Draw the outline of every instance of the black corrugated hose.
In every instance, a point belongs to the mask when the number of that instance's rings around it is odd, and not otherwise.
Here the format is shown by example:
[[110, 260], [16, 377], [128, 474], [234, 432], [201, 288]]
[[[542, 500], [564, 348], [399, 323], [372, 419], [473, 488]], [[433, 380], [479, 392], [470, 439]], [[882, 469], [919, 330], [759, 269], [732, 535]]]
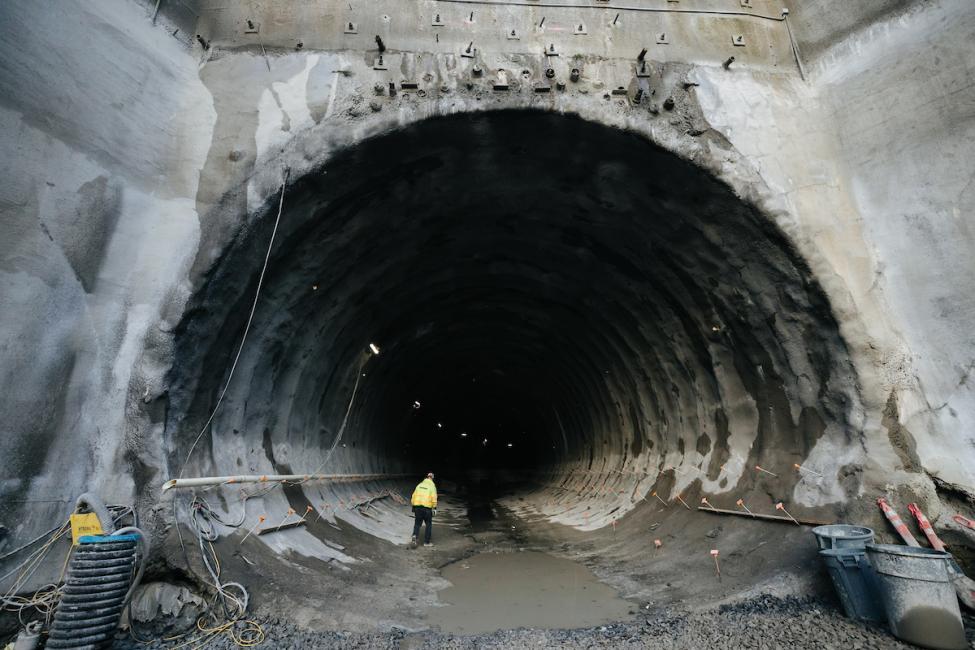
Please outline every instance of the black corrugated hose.
[[[138, 528], [128, 527], [106, 536], [89, 536], [81, 538], [70, 559], [61, 600], [56, 610], [45, 648], [57, 649], [95, 650], [107, 647], [113, 641], [122, 614], [134, 589], [141, 577], [144, 560], [147, 555], [145, 535]], [[141, 559], [136, 572], [137, 548]]]

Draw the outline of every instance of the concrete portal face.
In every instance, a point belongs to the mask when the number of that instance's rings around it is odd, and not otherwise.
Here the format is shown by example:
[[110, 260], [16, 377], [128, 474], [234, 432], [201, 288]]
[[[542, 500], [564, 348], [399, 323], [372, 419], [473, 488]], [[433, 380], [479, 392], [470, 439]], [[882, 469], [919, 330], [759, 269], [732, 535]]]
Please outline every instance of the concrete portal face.
[[[530, 497], [519, 506], [580, 529], [605, 527], [655, 492], [667, 498], [690, 488], [717, 498], [768, 493], [810, 513], [873, 516], [873, 498], [891, 490], [940, 512], [937, 490], [975, 493], [972, 450], [975, 287], [973, 74], [975, 11], [963, 0], [926, 3], [870, 2], [862, 14], [827, 1], [804, 3], [793, 25], [771, 3], [755, 0], [751, 9], [711, 1], [677, 11], [461, 3], [381, 1], [349, 11], [347, 3], [269, 3], [247, 10], [205, 2], [143, 7], [140, 3], [3, 4], [0, 136], [7, 152], [0, 194], [0, 335], [3, 495], [10, 504], [2, 522], [18, 537], [39, 532], [78, 493], [92, 487], [113, 501], [156, 505], [161, 482], [176, 475], [325, 471], [367, 473], [412, 471], [436, 458], [463, 466], [460, 432], [505, 445], [484, 458], [503, 463], [511, 441], [518, 469], [577, 495], [573, 508]], [[229, 378], [267, 254], [268, 264], [246, 343]], [[56, 37], [64, 23], [99, 37]], [[376, 536], [393, 536], [390, 527], [356, 520]], [[473, 413], [492, 433], [465, 426]], [[370, 341], [383, 349], [379, 357], [363, 357]], [[204, 427], [226, 385], [226, 394], [209, 427]], [[284, 206], [269, 250], [284, 184]]]

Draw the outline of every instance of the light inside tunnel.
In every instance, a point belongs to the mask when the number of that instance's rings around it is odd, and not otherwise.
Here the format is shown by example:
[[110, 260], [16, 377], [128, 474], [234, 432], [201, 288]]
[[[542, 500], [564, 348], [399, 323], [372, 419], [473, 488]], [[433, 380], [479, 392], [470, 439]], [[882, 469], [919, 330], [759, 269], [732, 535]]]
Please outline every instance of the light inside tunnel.
[[[211, 445], [193, 461], [199, 474], [303, 473], [327, 461], [326, 472], [427, 472], [460, 480], [478, 467], [536, 472], [634, 471], [651, 478], [641, 489], [671, 489], [659, 481], [699, 482], [705, 491], [748, 490], [757, 479], [745, 467], [801, 464], [826, 439], [849, 440], [856, 381], [829, 304], [808, 269], [770, 220], [700, 168], [636, 135], [561, 115], [507, 111], [431, 119], [338, 152], [324, 167], [288, 185], [284, 214], [251, 336], [212, 430]], [[226, 376], [256, 279], [254, 261], [268, 241], [269, 219], [261, 219], [232, 245], [200, 288], [178, 334], [167, 428], [179, 448], [187, 444], [184, 433], [204, 421]], [[841, 484], [821, 483], [814, 490], [856, 490], [854, 475]], [[347, 415], [349, 424], [336, 451], [337, 436]]]

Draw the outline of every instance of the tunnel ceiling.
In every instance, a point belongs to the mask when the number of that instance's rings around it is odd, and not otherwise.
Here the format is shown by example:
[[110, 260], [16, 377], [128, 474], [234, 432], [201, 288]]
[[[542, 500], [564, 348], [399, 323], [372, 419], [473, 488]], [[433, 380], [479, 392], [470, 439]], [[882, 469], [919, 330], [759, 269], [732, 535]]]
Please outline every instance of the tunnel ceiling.
[[[853, 371], [827, 301], [809, 271], [767, 219], [700, 168], [632, 134], [557, 114], [501, 112], [431, 119], [343, 150], [315, 172], [293, 181], [286, 190], [283, 215], [252, 328], [225, 401], [193, 466], [198, 473], [309, 472], [321, 466], [356, 389], [348, 427], [325, 471], [384, 471], [455, 468], [482, 462], [570, 468], [694, 466], [716, 490], [747, 479], [725, 467], [732, 460], [800, 462], [827, 431], [844, 436], [855, 393]], [[185, 450], [217, 399], [245, 325], [277, 204], [239, 236], [199, 288], [178, 333], [167, 429], [176, 450]], [[365, 352], [371, 341], [383, 348], [379, 358]]]

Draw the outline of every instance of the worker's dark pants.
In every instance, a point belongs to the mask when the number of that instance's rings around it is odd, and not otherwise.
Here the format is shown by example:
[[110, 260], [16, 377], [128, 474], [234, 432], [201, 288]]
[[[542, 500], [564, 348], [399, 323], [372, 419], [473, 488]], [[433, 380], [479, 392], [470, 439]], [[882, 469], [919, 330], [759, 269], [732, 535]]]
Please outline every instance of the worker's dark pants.
[[425, 534], [425, 543], [431, 543], [432, 525], [432, 509], [422, 506], [415, 506], [414, 509], [415, 523], [414, 521], [413, 537], [417, 538], [419, 535], [421, 524], [426, 523]]

